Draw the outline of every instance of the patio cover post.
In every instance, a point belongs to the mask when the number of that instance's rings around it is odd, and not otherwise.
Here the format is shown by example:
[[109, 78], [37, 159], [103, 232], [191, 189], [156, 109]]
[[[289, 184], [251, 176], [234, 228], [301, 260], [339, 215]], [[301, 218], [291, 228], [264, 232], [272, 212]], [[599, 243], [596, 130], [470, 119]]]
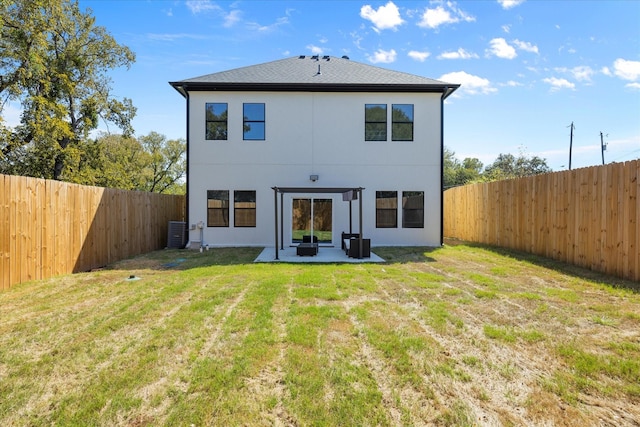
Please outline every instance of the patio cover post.
[[284, 194], [280, 192], [280, 213], [281, 211], [280, 220], [281, 225], [280, 228], [280, 235], [281, 249], [284, 250], [284, 209], [283, 202]]
[[275, 260], [279, 260], [278, 247], [278, 203], [277, 196], [278, 192], [277, 187], [273, 187], [274, 193], [274, 208], [275, 214], [274, 218], [275, 228]]
[[358, 193], [359, 205], [359, 257], [357, 258], [362, 259], [363, 257], [363, 230], [362, 226], [363, 222], [362, 205], [362, 188], [358, 188], [359, 195]]

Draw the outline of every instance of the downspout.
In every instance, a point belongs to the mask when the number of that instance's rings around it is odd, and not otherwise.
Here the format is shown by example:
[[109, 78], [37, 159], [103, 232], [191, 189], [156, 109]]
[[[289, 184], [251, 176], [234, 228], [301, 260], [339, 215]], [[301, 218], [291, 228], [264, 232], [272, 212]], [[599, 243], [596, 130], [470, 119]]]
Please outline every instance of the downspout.
[[[182, 88], [185, 94], [186, 102], [186, 169], [186, 185], [185, 208], [185, 232], [188, 233], [189, 231], [189, 193], [190, 195], [189, 188], [190, 179], [189, 176], [189, 163], [190, 139], [189, 135], [190, 121], [190, 101], [189, 92], [187, 91], [185, 85]], [[203, 243], [201, 238], [201, 245]]]
[[444, 100], [457, 88], [452, 88], [445, 86], [441, 98], [440, 124], [441, 136], [440, 146], [441, 150], [440, 167], [440, 190], [441, 194], [440, 203], [440, 246], [444, 246]]

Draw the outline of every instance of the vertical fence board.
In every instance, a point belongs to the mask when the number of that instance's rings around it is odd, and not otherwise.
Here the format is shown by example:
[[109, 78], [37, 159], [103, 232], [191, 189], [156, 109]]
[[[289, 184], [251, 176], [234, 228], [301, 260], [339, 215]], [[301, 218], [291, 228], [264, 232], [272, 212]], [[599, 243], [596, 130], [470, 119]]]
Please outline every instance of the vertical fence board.
[[78, 271], [84, 271], [111, 263], [121, 259], [166, 246], [167, 225], [170, 220], [184, 220], [185, 197], [90, 187], [48, 180], [4, 175], [0, 175], [0, 290], [7, 290], [13, 285], [27, 280], [42, 279]]
[[640, 198], [640, 161], [636, 161], [628, 167], [631, 169], [630, 179], [629, 181], [631, 188], [629, 195], [629, 203], [631, 206], [629, 210], [632, 214], [629, 220], [629, 235], [632, 240], [629, 245], [629, 257], [633, 259], [629, 264], [628, 276], [634, 280], [640, 281], [640, 206], [638, 206]]
[[10, 213], [9, 204], [11, 187], [10, 186], [9, 178], [0, 174], [0, 282], [1, 280], [0, 291], [8, 289], [10, 285], [10, 281], [11, 265], [10, 266], [11, 256], [10, 243], [11, 239], [10, 230]]
[[445, 236], [506, 247], [538, 254], [631, 280], [640, 280], [640, 220], [640, 207], [637, 202], [640, 192], [640, 161], [636, 160], [624, 163], [617, 163], [518, 179], [469, 185], [446, 190], [444, 195], [445, 211], [444, 225]]

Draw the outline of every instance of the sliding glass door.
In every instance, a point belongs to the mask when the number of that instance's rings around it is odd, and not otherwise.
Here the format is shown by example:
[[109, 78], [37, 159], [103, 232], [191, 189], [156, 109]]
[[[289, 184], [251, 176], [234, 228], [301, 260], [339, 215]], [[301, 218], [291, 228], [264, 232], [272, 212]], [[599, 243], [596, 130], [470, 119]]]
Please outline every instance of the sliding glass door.
[[300, 243], [305, 235], [317, 237], [319, 243], [324, 244], [332, 244], [332, 199], [308, 198], [293, 198], [292, 203], [292, 243]]

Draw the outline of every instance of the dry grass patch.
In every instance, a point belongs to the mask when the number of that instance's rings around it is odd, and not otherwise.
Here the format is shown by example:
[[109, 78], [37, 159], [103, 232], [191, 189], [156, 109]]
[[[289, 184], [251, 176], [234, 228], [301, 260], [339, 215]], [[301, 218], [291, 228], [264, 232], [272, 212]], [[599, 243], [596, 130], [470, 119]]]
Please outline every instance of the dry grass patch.
[[260, 249], [235, 248], [204, 251], [159, 251], [113, 265], [98, 271], [19, 285], [0, 296], [0, 425], [397, 425], [636, 425], [640, 417], [640, 299], [636, 285], [545, 259], [487, 247], [452, 243], [443, 248], [376, 248], [387, 263], [349, 265], [253, 264]]

